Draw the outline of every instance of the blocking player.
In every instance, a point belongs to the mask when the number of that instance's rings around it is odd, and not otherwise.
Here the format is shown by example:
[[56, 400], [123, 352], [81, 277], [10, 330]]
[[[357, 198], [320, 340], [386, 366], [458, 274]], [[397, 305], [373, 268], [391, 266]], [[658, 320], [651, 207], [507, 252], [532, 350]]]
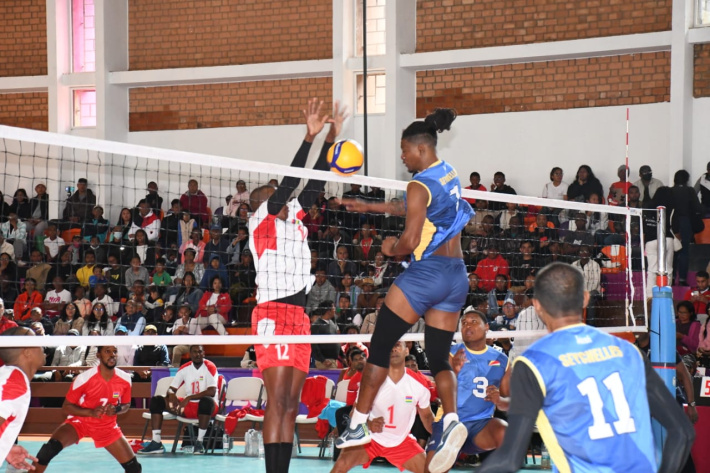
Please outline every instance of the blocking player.
[[[497, 448], [502, 444], [507, 424], [504, 420], [493, 417], [495, 409], [507, 410], [509, 403], [509, 386], [510, 378], [509, 361], [506, 355], [486, 344], [486, 334], [489, 328], [486, 316], [478, 310], [469, 310], [462, 316], [460, 324], [463, 342], [451, 347], [452, 367], [457, 376], [458, 386], [458, 416], [469, 432], [461, 451], [468, 455], [474, 455]], [[441, 421], [434, 423], [433, 432], [427, 450], [427, 456], [430, 460], [442, 434]]]
[[[252, 313], [252, 332], [261, 335], [310, 334], [310, 321], [304, 310], [306, 295], [312, 286], [311, 265], [311, 254], [308, 244], [308, 231], [301, 220], [324, 188], [324, 181], [310, 179], [297, 199], [291, 200], [291, 195], [300, 182], [300, 178], [285, 176], [276, 188], [267, 185], [255, 189], [250, 195], [250, 201], [254, 214], [249, 218], [250, 248], [255, 258], [257, 293], [257, 305]], [[300, 395], [309, 367], [311, 347], [306, 344], [255, 344], [257, 364], [262, 373], [268, 398], [264, 420], [263, 433], [267, 473], [284, 473], [289, 469], [296, 416], [298, 412]], [[313, 98], [303, 112], [308, 131], [290, 166], [305, 167], [312, 141], [330, 120], [331, 126], [314, 169], [328, 170], [327, 153], [339, 133], [346, 116], [336, 102], [332, 120], [320, 114], [323, 102]]]
[[[668, 389], [649, 363], [632, 344], [582, 323], [583, 308], [589, 300], [581, 271], [567, 264], [553, 263], [540, 271], [536, 277], [534, 307], [551, 333], [532, 344], [515, 362], [511, 380], [511, 403], [508, 414], [509, 425], [502, 446], [486, 460], [477, 472], [516, 472], [522, 464], [533, 428], [536, 424], [558, 471], [593, 472], [677, 472], [686, 460], [694, 438], [694, 430]], [[650, 419], [653, 415], [667, 431], [668, 435], [663, 448], [661, 466], [657, 469], [654, 443]]]
[[[0, 359], [4, 364], [0, 369], [0, 465], [4, 459], [13, 467], [19, 470], [31, 469], [31, 465], [25, 460], [36, 460], [24, 447], [14, 444], [25, 420], [31, 398], [30, 387], [30, 381], [39, 367], [43, 366], [45, 362], [44, 353], [41, 347], [25, 347], [11, 348], [0, 348]], [[15, 326], [3, 332], [0, 336], [35, 336], [34, 332], [28, 328]]]
[[37, 460], [33, 464], [36, 472], [44, 472], [50, 461], [64, 449], [86, 437], [92, 438], [96, 448], [105, 448], [121, 465], [127, 473], [140, 473], [142, 468], [117, 423], [117, 416], [128, 412], [131, 400], [131, 376], [116, 367], [117, 359], [117, 346], [99, 346], [97, 352], [99, 365], [83, 372], [75, 378], [63, 404], [63, 409], [68, 415], [66, 421], [55, 430], [48, 442], [43, 445], [37, 454]]
[[[167, 397], [155, 396], [151, 399], [150, 405], [152, 432], [152, 438], [149, 444], [137, 453], [142, 454], [161, 454], [165, 452], [161, 437], [161, 432], [164, 410], [188, 418], [198, 419], [198, 434], [193, 453], [198, 455], [206, 453], [203, 442], [211, 418], [218, 413], [218, 374], [216, 366], [210, 361], [204, 358], [204, 348], [200, 345], [191, 345], [189, 350], [191, 361], [182, 365], [168, 388]], [[187, 396], [179, 399], [176, 394], [184, 384]]]
[[365, 422], [379, 388], [387, 377], [390, 349], [423, 316], [426, 322], [425, 333], [426, 352], [442, 403], [444, 414], [442, 439], [430, 463], [431, 473], [439, 473], [451, 468], [467, 435], [467, 430], [459, 421], [456, 411], [456, 378], [449, 363], [449, 351], [458, 322], [459, 314], [468, 294], [468, 277], [463, 260], [460, 238], [460, 232], [474, 215], [469, 203], [461, 199], [461, 188], [456, 170], [436, 156], [437, 133], [448, 130], [456, 115], [453, 109], [438, 109], [421, 121], [415, 121], [403, 131], [401, 142], [401, 158], [408, 171], [417, 173], [407, 187], [406, 205], [348, 200], [343, 201], [348, 210], [359, 212], [385, 212], [396, 215], [406, 214], [405, 228], [400, 238], [387, 237], [382, 244], [382, 252], [389, 256], [412, 255], [412, 263], [393, 283], [379, 312], [377, 324], [372, 337], [367, 366], [363, 372], [360, 394], [348, 428], [336, 441], [336, 446], [342, 448], [366, 444], [370, 438]]
[[404, 342], [398, 341], [391, 351], [388, 375], [375, 399], [368, 423], [372, 432], [372, 440], [367, 445], [343, 449], [330, 473], [344, 473], [356, 466], [363, 465], [366, 469], [377, 456], [384, 458], [401, 471], [405, 469], [417, 473], [423, 473], [425, 469], [425, 452], [410, 433], [417, 412], [428, 432], [432, 431], [433, 414], [430, 407], [430, 391], [423, 376], [406, 368], [404, 363], [407, 350]]

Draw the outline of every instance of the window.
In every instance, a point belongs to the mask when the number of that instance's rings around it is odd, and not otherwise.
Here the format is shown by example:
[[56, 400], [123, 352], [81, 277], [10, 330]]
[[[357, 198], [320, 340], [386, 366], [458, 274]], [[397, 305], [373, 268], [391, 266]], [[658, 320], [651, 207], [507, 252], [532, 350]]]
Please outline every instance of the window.
[[95, 63], [95, 31], [94, 0], [72, 0], [72, 71], [76, 73], [83, 72], [92, 72], [96, 70]]
[[363, 26], [362, 22], [363, 18], [363, 2], [366, 2], [367, 30], [367, 55], [384, 55], [386, 43], [385, 38], [385, 6], [386, 0], [357, 0], [356, 4], [355, 21], [355, 27], [356, 41], [355, 50], [356, 56], [361, 57], [363, 54]]
[[96, 89], [76, 89], [72, 91], [73, 113], [73, 121], [72, 128], [92, 127], [96, 126]]
[[710, 26], [710, 0], [697, 0], [696, 7], [696, 26]]
[[[367, 108], [368, 114], [377, 113], [385, 113], [385, 86], [386, 78], [385, 73], [368, 73], [367, 80]], [[357, 113], [364, 114], [364, 78], [363, 74], [357, 74], [356, 78], [357, 96]]]

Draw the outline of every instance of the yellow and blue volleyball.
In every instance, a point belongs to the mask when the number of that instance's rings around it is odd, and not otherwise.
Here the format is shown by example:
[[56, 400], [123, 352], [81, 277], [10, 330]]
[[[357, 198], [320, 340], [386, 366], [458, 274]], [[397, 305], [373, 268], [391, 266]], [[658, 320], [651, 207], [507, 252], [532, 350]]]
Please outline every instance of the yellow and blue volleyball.
[[349, 175], [358, 171], [362, 166], [364, 161], [362, 148], [360, 144], [353, 139], [339, 141], [333, 144], [329, 150], [327, 156], [327, 161], [330, 166], [332, 172], [343, 175]]

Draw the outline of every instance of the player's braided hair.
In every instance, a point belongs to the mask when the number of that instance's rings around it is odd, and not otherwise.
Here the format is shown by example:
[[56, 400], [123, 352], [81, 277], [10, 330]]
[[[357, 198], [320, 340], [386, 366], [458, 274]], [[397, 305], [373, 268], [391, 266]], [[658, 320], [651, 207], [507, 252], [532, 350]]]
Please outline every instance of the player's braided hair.
[[453, 109], [447, 108], [437, 108], [422, 121], [416, 121], [410, 124], [402, 133], [402, 140], [406, 139], [410, 141], [417, 139], [422, 139], [429, 142], [430, 145], [435, 147], [437, 143], [437, 134], [450, 129], [451, 125], [457, 116], [457, 112]]

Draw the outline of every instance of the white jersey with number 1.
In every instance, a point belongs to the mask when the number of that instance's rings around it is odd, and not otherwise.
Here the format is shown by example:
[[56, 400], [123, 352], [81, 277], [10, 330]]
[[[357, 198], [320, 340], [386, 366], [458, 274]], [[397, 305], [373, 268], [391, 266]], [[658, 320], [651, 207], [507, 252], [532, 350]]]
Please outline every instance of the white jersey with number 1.
[[372, 433], [372, 439], [383, 447], [391, 448], [400, 445], [410, 433], [417, 411], [417, 407], [424, 409], [430, 407], [430, 391], [417, 380], [409, 374], [408, 368], [401, 380], [396, 383], [388, 376], [376, 396], [370, 416], [371, 419], [384, 417], [384, 425], [382, 433]]
[[13, 366], [0, 366], [0, 415], [5, 421], [0, 427], [0, 464], [4, 461], [18, 436], [24, 422], [29, 406], [31, 396], [29, 381], [23, 371]]

